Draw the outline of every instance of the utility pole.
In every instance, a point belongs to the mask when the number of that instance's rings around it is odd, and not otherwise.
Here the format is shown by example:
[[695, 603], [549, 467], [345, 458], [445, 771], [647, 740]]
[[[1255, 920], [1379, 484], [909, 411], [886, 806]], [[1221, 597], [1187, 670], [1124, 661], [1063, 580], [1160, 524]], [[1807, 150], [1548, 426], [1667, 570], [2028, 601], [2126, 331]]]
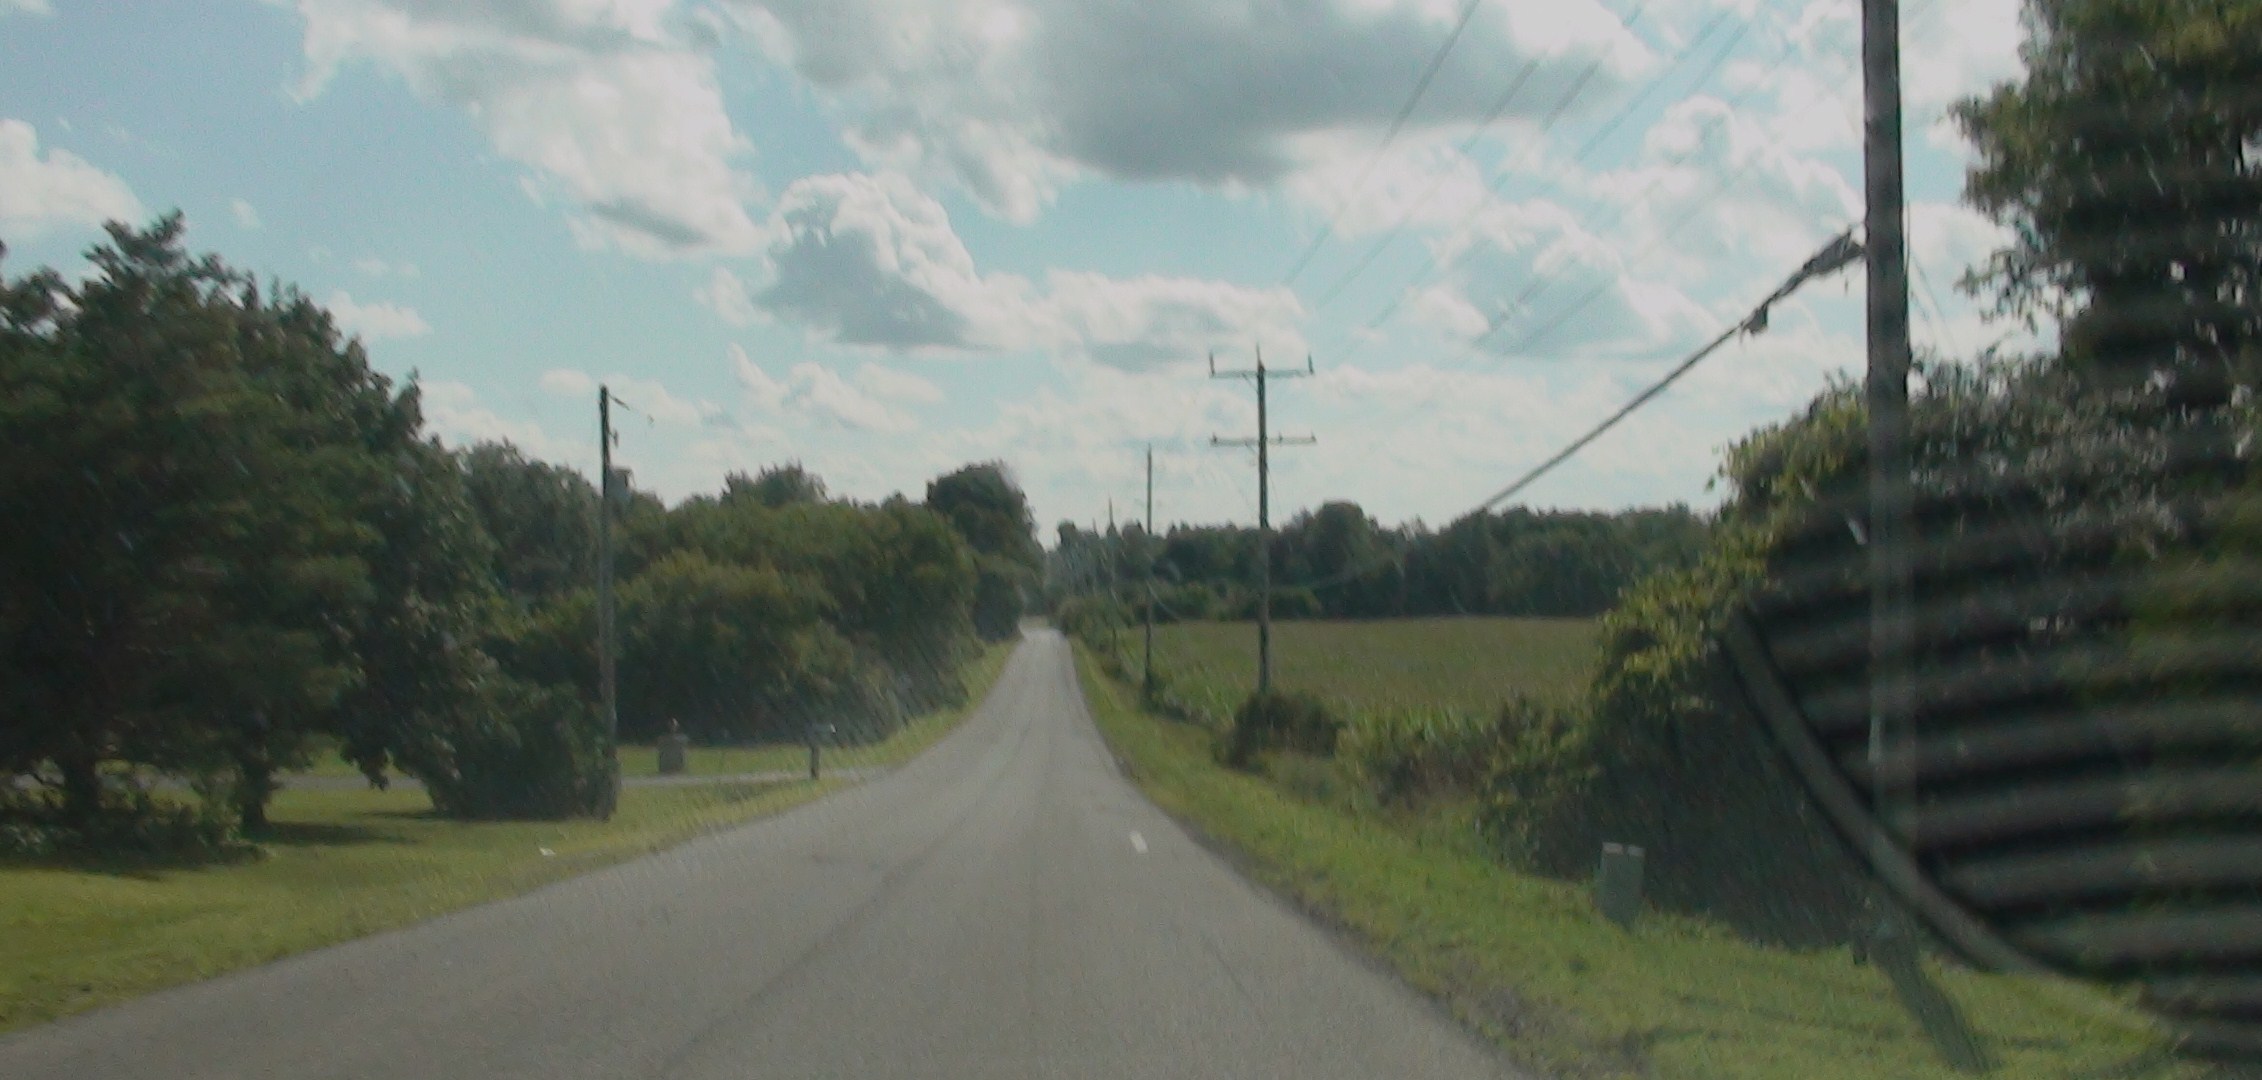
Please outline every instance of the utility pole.
[[[1865, 387], [1869, 465], [1868, 567], [1871, 597], [1870, 759], [1873, 803], [1881, 820], [1891, 820], [1887, 808], [1897, 801], [1907, 810], [1903, 850], [1915, 850], [1916, 702], [1914, 692], [1913, 558], [1914, 516], [1908, 389], [1911, 362], [1899, 38], [1899, 0], [1862, 0], [1865, 121], [1865, 180], [1867, 360]], [[1989, 1055], [1954, 1004], [1925, 974], [1914, 932], [1889, 905], [1881, 910], [1867, 951], [1894, 986], [1897, 996], [1950, 1067], [1970, 1075], [1990, 1070]]]
[[1248, 378], [1255, 384], [1259, 432], [1255, 439], [1225, 439], [1213, 436], [1212, 447], [1244, 447], [1253, 445], [1256, 449], [1259, 475], [1258, 532], [1259, 604], [1258, 608], [1259, 660], [1257, 692], [1263, 694], [1271, 689], [1271, 628], [1270, 601], [1271, 585], [1269, 503], [1269, 448], [1273, 445], [1309, 445], [1316, 442], [1315, 436], [1275, 437], [1269, 434], [1267, 396], [1268, 379], [1306, 377], [1316, 372], [1309, 356], [1305, 372], [1268, 370], [1262, 362], [1261, 346], [1257, 349], [1255, 368], [1220, 372], [1216, 369], [1214, 354], [1209, 358], [1212, 378]]
[[1144, 637], [1142, 671], [1142, 695], [1151, 699], [1154, 690], [1152, 657], [1154, 633], [1154, 609], [1156, 602], [1156, 592], [1154, 578], [1154, 493], [1152, 444], [1148, 443], [1145, 454], [1146, 476], [1145, 533], [1143, 543], [1148, 547], [1142, 562], [1146, 597], [1144, 616]]
[[614, 496], [614, 472], [612, 464], [613, 431], [611, 421], [612, 397], [607, 387], [601, 385], [599, 393], [600, 443], [600, 500], [598, 520], [599, 556], [598, 564], [599, 670], [602, 708], [609, 751], [614, 758], [616, 781], [618, 776], [618, 732], [613, 551], [611, 522]]
[[1867, 436], [1870, 461], [1868, 555], [1871, 601], [1870, 757], [1875, 801], [1881, 811], [1895, 795], [1906, 795], [1912, 772], [1882, 770], [1892, 752], [1913, 746], [1914, 705], [1911, 679], [1913, 574], [1911, 556], [1913, 504], [1909, 452], [1908, 379], [1911, 366], [1903, 162], [1898, 0], [1862, 0], [1864, 77], [1867, 306]]
[[1112, 495], [1108, 501], [1108, 522], [1106, 538], [1107, 564], [1107, 578], [1109, 587], [1110, 635], [1110, 650], [1113, 655], [1120, 658], [1120, 627], [1112, 622], [1113, 605], [1120, 601], [1120, 570], [1121, 540], [1116, 523]]

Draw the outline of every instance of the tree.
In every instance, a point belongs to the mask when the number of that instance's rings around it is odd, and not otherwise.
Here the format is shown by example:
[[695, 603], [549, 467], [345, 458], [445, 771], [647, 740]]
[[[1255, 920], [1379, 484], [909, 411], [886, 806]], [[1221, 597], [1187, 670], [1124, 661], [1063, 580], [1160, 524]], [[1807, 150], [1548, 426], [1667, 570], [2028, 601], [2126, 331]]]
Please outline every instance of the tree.
[[827, 487], [821, 479], [797, 462], [766, 468], [750, 480], [743, 472], [734, 472], [726, 476], [723, 501], [748, 497], [764, 507], [776, 508], [796, 503], [827, 501]]
[[2254, 385], [2262, 360], [2262, 157], [2262, 94], [2262, 3], [2244, 0], [2029, 0], [2024, 79], [1958, 105], [1957, 116], [1979, 157], [1968, 175], [1967, 196], [1974, 206], [2011, 230], [2014, 239], [1971, 284], [1992, 289], [2002, 310], [2031, 319], [2061, 318], [2062, 361], [2093, 387], [2121, 391], [2164, 380], [2182, 404], [2209, 406], [2228, 401], [2233, 384]]
[[354, 497], [384, 474], [375, 446], [399, 404], [356, 347], [341, 345], [324, 312], [291, 290], [266, 295], [216, 258], [190, 259], [177, 213], [138, 231], [116, 223], [89, 256], [97, 274], [73, 290], [46, 274], [9, 285], [0, 345], [0, 411], [17, 452], [0, 485], [13, 525], [0, 540], [0, 592], [8, 596], [0, 680], [10, 684], [6, 767], [21, 774], [50, 761], [58, 772], [68, 818], [85, 823], [102, 807], [101, 762], [120, 761], [178, 772], [234, 772], [237, 806], [246, 827], [261, 827], [273, 769], [300, 757], [306, 736], [333, 723], [335, 706], [360, 676], [345, 627], [367, 592], [369, 538]]
[[527, 458], [517, 447], [507, 443], [479, 443], [460, 453], [464, 493], [485, 532], [494, 540], [493, 575], [500, 589], [521, 607], [532, 607], [595, 581], [597, 492], [594, 484], [572, 469]]
[[1015, 634], [1025, 594], [1033, 587], [1044, 563], [1027, 500], [1001, 462], [991, 462], [966, 466], [928, 483], [925, 506], [944, 517], [978, 556], [977, 603], [977, 631], [990, 640], [1002, 640]]
[[1000, 461], [965, 466], [928, 483], [924, 505], [947, 519], [977, 554], [996, 557], [1033, 572], [1041, 567], [1041, 553], [1027, 499]]
[[825, 698], [850, 676], [855, 661], [848, 643], [823, 619], [829, 600], [813, 579], [782, 574], [775, 568], [718, 563], [696, 552], [682, 551], [661, 559], [622, 589], [622, 710], [655, 735], [668, 720], [681, 720], [696, 732], [732, 738], [792, 738], [798, 735], [801, 705]]

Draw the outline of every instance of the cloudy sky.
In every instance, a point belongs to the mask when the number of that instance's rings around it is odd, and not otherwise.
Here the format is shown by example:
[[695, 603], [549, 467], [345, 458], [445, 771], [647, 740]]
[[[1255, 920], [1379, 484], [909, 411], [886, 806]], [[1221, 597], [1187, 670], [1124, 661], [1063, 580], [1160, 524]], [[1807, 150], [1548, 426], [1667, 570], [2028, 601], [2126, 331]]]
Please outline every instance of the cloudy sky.
[[[878, 499], [968, 460], [1005, 459], [1030, 491], [1041, 526], [1131, 512], [1150, 441], [1164, 521], [1254, 519], [1251, 455], [1207, 444], [1254, 429], [1248, 385], [1208, 378], [1207, 363], [1315, 365], [1318, 377], [1274, 384], [1274, 429], [1320, 440], [1274, 456], [1276, 514], [1347, 496], [1387, 520], [1448, 521], [1575, 435], [1743, 312], [1859, 213], [1857, 0], [221, 0], [154, 5], [0, 0], [0, 228], [10, 271], [77, 266], [102, 221], [184, 210], [193, 244], [322, 298], [389, 373], [420, 375], [433, 426], [449, 440], [500, 439], [594, 473], [596, 385], [609, 383], [629, 406], [619, 452], [640, 483], [672, 499], [718, 487], [725, 473], [799, 459], [845, 494]], [[1861, 364], [1859, 271], [1813, 285], [1663, 399], [1525, 495], [1536, 507], [1705, 502], [1721, 445]], [[1967, 355], [2004, 337], [1953, 286], [1998, 236], [1957, 204], [1967, 150], [1940, 117], [1947, 103], [2016, 74], [2017, 0], [1906, 0], [1905, 50], [1918, 345]]]

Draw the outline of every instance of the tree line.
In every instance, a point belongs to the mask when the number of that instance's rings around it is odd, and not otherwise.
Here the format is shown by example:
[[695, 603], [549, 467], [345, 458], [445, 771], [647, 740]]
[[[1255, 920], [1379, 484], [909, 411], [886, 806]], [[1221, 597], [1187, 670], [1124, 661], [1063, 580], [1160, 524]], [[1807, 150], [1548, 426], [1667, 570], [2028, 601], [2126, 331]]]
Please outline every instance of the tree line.
[[[140, 229], [112, 223], [77, 284], [49, 268], [0, 281], [0, 423], [11, 457], [0, 478], [0, 718], [0, 825], [18, 848], [144, 842], [261, 829], [281, 777], [332, 745], [377, 784], [395, 770], [422, 781], [439, 811], [468, 818], [609, 814], [618, 770], [597, 705], [595, 570], [599, 490], [587, 477], [498, 443], [450, 449], [426, 429], [416, 383], [390, 380], [302, 291], [187, 252], [177, 212]], [[793, 464], [729, 478], [722, 491], [674, 504], [616, 481], [620, 734], [643, 739], [675, 724], [711, 740], [784, 739], [819, 718], [852, 739], [881, 738], [909, 714], [957, 699], [960, 668], [980, 639], [1010, 636], [1039, 567], [1026, 501], [1002, 465], [987, 462], [935, 479], [918, 503], [899, 495], [873, 505], [829, 497], [821, 480]], [[160, 777], [187, 783], [204, 798], [193, 807], [152, 795]]]
[[[1608, 609], [1624, 589], [1649, 573], [1690, 564], [1705, 543], [1707, 520], [1686, 506], [1594, 512], [1511, 510], [1468, 515], [1437, 531], [1419, 521], [1385, 528], [1354, 502], [1332, 501], [1293, 516], [1272, 538], [1273, 613], [1282, 618], [1369, 618], [1448, 615], [1594, 616]], [[1259, 533], [1253, 526], [1180, 524], [1155, 537], [1136, 524], [1097, 532], [1063, 521], [1046, 566], [1048, 595], [1055, 604], [1073, 597], [1114, 597], [1122, 608], [1144, 604], [1149, 573], [1154, 577], [1159, 621], [1248, 618], [1255, 612]]]

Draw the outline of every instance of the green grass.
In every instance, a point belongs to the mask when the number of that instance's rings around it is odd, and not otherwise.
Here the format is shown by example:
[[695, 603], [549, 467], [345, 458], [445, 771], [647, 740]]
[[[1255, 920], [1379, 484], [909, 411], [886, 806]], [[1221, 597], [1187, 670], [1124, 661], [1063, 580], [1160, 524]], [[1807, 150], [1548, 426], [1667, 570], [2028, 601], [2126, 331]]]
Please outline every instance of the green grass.
[[[1753, 946], [1697, 921], [1652, 915], [1627, 934], [1599, 918], [1578, 886], [1514, 872], [1482, 856], [1464, 829], [1445, 819], [1403, 824], [1297, 796], [1270, 781], [1216, 766], [1206, 731], [1152, 717], [1079, 646], [1079, 669], [1092, 711], [1107, 739], [1154, 802], [1212, 838], [1251, 874], [1348, 932], [1524, 1062], [1550, 1075], [1785, 1080], [1949, 1076], [1875, 968], [1857, 965], [1845, 949], [1799, 952]], [[2004, 1078], [2162, 1078], [2206, 1075], [2199, 1067], [2164, 1056], [2155, 1037], [2128, 1013], [2073, 988], [2018, 978], [1936, 971], [1935, 975], [1980, 1031]], [[1297, 789], [1326, 785], [1306, 769], [1275, 769]]]
[[[461, 823], [434, 817], [425, 794], [411, 790], [283, 791], [270, 807], [275, 830], [258, 859], [190, 867], [143, 862], [0, 864], [0, 1030], [8, 1030], [512, 895], [812, 800], [844, 784], [830, 779], [765, 785], [727, 783], [625, 790], [618, 813], [608, 822]], [[919, 719], [882, 744], [827, 754], [833, 765], [885, 766], [908, 760], [944, 736], [993, 686], [1012, 648], [1002, 644], [988, 650], [968, 668], [969, 709], [944, 710]]]
[[[1593, 671], [1596, 634], [1594, 620], [1472, 617], [1364, 621], [1283, 621], [1274, 623], [1274, 679], [1283, 688], [1310, 691], [1344, 709], [1381, 709], [1420, 705], [1443, 705], [1486, 714], [1515, 692], [1560, 700], [1580, 692]], [[1156, 628], [1156, 664], [1183, 698], [1218, 715], [1228, 715], [1253, 684], [1257, 658], [1256, 628], [1252, 622], [1175, 624]], [[1124, 635], [1124, 653], [1135, 665], [1140, 647], [1136, 630]]]

